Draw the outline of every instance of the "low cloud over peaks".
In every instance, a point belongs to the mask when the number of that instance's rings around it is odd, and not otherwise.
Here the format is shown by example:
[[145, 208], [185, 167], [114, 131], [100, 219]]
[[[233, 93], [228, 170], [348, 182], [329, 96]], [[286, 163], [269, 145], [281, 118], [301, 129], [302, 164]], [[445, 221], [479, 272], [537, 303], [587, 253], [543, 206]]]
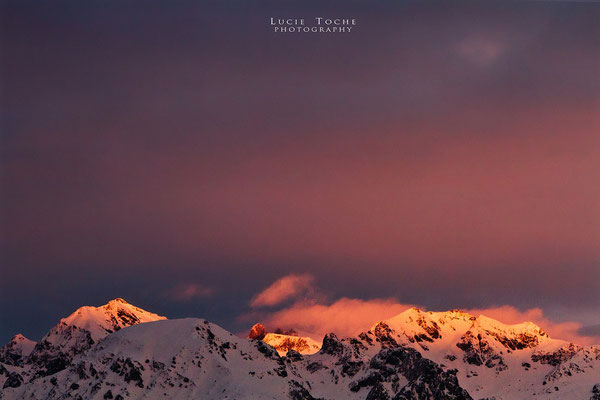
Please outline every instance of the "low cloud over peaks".
[[413, 306], [408, 304], [401, 304], [393, 299], [375, 299], [369, 300], [342, 298], [330, 304], [312, 302], [299, 302], [289, 307], [266, 315], [263, 320], [267, 326], [276, 326], [288, 329], [293, 328], [301, 334], [317, 338], [323, 337], [326, 333], [333, 332], [341, 336], [351, 336], [367, 330], [376, 322], [390, 318]]
[[[321, 293], [315, 285], [315, 278], [310, 274], [297, 275], [293, 274], [277, 280], [254, 298], [251, 303], [252, 308], [267, 306], [280, 306], [275, 309], [267, 310], [257, 310], [239, 317], [240, 322], [258, 321], [268, 327], [279, 327], [285, 329], [294, 329], [301, 335], [319, 339], [328, 333], [333, 332], [342, 337], [354, 336], [369, 329], [377, 322], [389, 319], [401, 313], [415, 305], [400, 302], [394, 298], [383, 298], [363, 299], [343, 297], [333, 301], [326, 301], [324, 296], [314, 296], [315, 293]], [[549, 334], [550, 338], [566, 340], [583, 345], [598, 343], [599, 338], [594, 329], [586, 331], [579, 322], [569, 320], [560, 322], [549, 319], [541, 308], [532, 308], [520, 310], [510, 304], [485, 308], [466, 308], [462, 310], [474, 316], [483, 315], [509, 325], [525, 322], [533, 322]], [[284, 301], [296, 299], [293, 304], [283, 305]], [[416, 305], [419, 308], [427, 311], [427, 307]]]

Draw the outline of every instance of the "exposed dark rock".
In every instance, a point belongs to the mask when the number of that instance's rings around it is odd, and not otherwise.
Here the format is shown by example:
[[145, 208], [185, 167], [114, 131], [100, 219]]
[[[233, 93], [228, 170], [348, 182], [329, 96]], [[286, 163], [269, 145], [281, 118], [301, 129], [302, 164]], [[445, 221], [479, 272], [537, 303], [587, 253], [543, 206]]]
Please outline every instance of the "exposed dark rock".
[[251, 329], [248, 335], [248, 338], [251, 339], [262, 340], [265, 336], [267, 332], [263, 325], [259, 323], [256, 323]]
[[534, 352], [531, 357], [533, 362], [538, 362], [542, 364], [548, 364], [554, 366], [556, 366], [574, 357], [577, 352], [581, 350], [581, 347], [570, 343], [570, 344], [556, 351], [551, 353], [541, 352]]
[[136, 361], [132, 361], [129, 357], [125, 359], [119, 358], [113, 362], [110, 368], [110, 370], [116, 373], [123, 377], [125, 382], [129, 383], [133, 381], [137, 386], [143, 388], [142, 372], [144, 369], [143, 365]]
[[308, 364], [306, 368], [311, 373], [313, 373], [323, 369], [326, 369], [327, 367], [321, 363], [319, 362], [313, 362], [309, 364]]
[[294, 362], [302, 360], [303, 358], [302, 354], [292, 349], [286, 353], [286, 356], [289, 360]]
[[23, 379], [21, 375], [19, 373], [13, 372], [8, 372], [7, 378], [4, 383], [3, 388], [14, 388], [19, 387], [23, 383]]
[[441, 338], [440, 329], [439, 325], [434, 321], [428, 321], [421, 315], [415, 322], [428, 334], [426, 335], [422, 334], [418, 336], [423, 340], [433, 342], [433, 339], [437, 339]]
[[486, 331], [486, 333], [493, 337], [498, 341], [511, 350], [519, 350], [534, 347], [538, 345], [540, 336], [547, 336], [544, 332], [540, 330], [539, 334], [525, 332], [517, 335], [509, 337], [498, 333], [493, 331]]
[[342, 366], [341, 373], [342, 376], [349, 376], [351, 377], [358, 373], [362, 368], [364, 364], [364, 362], [359, 360], [358, 361], [354, 361], [346, 358], [341, 361], [340, 365]]
[[27, 362], [33, 365], [36, 370], [35, 376], [46, 376], [54, 374], [68, 367], [75, 355], [81, 354], [95, 344], [89, 331], [62, 323], [52, 329], [48, 335], [60, 335], [66, 341], [70, 342], [69, 347], [65, 348], [54, 345], [47, 340], [43, 340], [36, 344], [32, 352], [28, 357]]
[[373, 344], [373, 341], [369, 336], [367, 333], [363, 332], [358, 335], [358, 336], [360, 340], [366, 343], [370, 346], [374, 345]]
[[469, 331], [461, 337], [461, 342], [457, 343], [456, 346], [465, 352], [463, 360], [469, 364], [480, 366], [480, 365], [484, 365], [489, 368], [494, 368], [498, 371], [502, 371], [508, 368], [500, 354], [496, 353], [487, 341], [480, 333], [476, 337]]
[[[386, 399], [384, 392], [378, 386], [385, 382], [390, 383], [392, 388], [397, 388], [393, 399], [471, 399], [470, 395], [459, 385], [455, 370], [444, 371], [439, 365], [430, 360], [423, 358], [416, 350], [405, 348], [398, 348], [394, 349], [384, 349], [371, 359], [369, 366], [371, 373], [365, 377], [351, 384], [349, 389], [355, 392], [363, 388], [371, 388], [369, 393], [373, 392], [373, 396], [382, 396], [384, 397], [372, 397]], [[408, 381], [407, 386], [399, 387], [399, 375], [406, 377]]]
[[388, 400], [391, 398], [390, 397], [387, 391], [383, 386], [381, 383], [377, 382], [371, 389], [367, 395], [367, 396], [365, 400]]
[[275, 359], [280, 358], [280, 357], [276, 350], [271, 346], [261, 341], [256, 341], [255, 343], [258, 350], [268, 358], [272, 358]]
[[600, 400], [600, 383], [596, 384], [595, 384], [592, 389], [592, 395], [590, 398], [590, 400]]
[[288, 392], [290, 400], [319, 400], [311, 395], [310, 393], [302, 384], [295, 380], [290, 380], [289, 383], [289, 392]]
[[339, 340], [335, 334], [329, 333], [324, 337], [320, 353], [335, 356], [341, 356], [344, 351], [344, 347], [343, 343]]
[[398, 347], [399, 345], [393, 336], [394, 331], [387, 324], [383, 322], [378, 322], [372, 330], [373, 335], [375, 336], [375, 340], [380, 343], [383, 348], [387, 348]]
[[6, 344], [0, 348], [0, 363], [8, 365], [17, 366], [21, 367], [25, 364], [26, 360], [28, 354], [23, 353], [25, 345], [29, 345], [34, 343], [20, 334], [17, 334]]

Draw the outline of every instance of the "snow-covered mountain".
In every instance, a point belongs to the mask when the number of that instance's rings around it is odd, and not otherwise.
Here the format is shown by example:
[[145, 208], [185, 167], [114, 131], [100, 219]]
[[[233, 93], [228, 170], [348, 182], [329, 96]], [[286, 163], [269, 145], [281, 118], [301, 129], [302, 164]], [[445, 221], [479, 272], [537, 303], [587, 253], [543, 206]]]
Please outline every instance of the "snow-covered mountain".
[[[105, 319], [99, 318], [100, 324], [84, 325], [94, 343], [82, 350], [81, 341], [59, 341], [64, 353], [72, 354], [64, 368], [46, 375], [36, 374], [35, 359], [29, 356], [22, 366], [0, 364], [1, 399], [53, 399], [76, 398], [84, 399], [169, 398], [236, 399], [393, 399], [597, 399], [600, 395], [600, 346], [584, 347], [551, 338], [533, 323], [507, 325], [483, 316], [476, 317], [459, 311], [432, 312], [410, 309], [389, 320], [376, 323], [370, 330], [352, 338], [338, 338], [333, 334], [326, 335], [316, 353], [306, 355], [292, 349], [283, 356], [267, 342], [281, 338], [268, 338], [269, 333], [258, 328], [252, 330], [263, 338], [242, 339], [207, 321], [195, 318], [171, 320], [137, 309], [145, 315], [133, 313], [136, 317], [110, 326], [104, 325]], [[94, 329], [101, 325], [107, 334]], [[93, 330], [105, 337], [93, 336]], [[70, 343], [78, 350], [69, 350]], [[115, 302], [113, 306], [127, 303]]]
[[507, 325], [482, 315], [476, 317], [457, 310], [446, 312], [426, 312], [412, 308], [391, 319], [375, 324], [371, 330], [360, 335], [363, 340], [383, 347], [409, 347], [419, 351], [423, 356], [441, 365], [446, 370], [455, 368], [460, 384], [475, 398], [518, 399], [534, 398], [551, 399], [590, 399], [595, 385], [600, 383], [600, 346], [583, 347], [560, 340], [552, 339], [538, 326], [529, 322], [513, 325]]
[[248, 339], [256, 339], [261, 340], [271, 346], [282, 356], [286, 355], [288, 351], [293, 350], [301, 354], [313, 354], [320, 350], [321, 346], [321, 343], [309, 337], [305, 337], [289, 334], [267, 332], [263, 325], [257, 322], [251, 329], [248, 335]]
[[[117, 298], [100, 307], [85, 306], [78, 309], [67, 317], [62, 319], [37, 343], [28, 340], [22, 341], [24, 349], [27, 349], [27, 354], [24, 353], [20, 363], [7, 363], [1, 360], [0, 362], [21, 368], [4, 367], [7, 371], [14, 372], [13, 379], [8, 381], [10, 385], [17, 385], [21, 382], [27, 382], [43, 376], [51, 375], [68, 367], [74, 356], [84, 352], [110, 334], [131, 325], [165, 319], [166, 318], [144, 310], [127, 303], [124, 299]], [[12, 341], [3, 348], [11, 345]]]
[[270, 345], [281, 355], [286, 355], [288, 351], [293, 350], [301, 354], [313, 354], [319, 351], [321, 347], [321, 343], [318, 342], [309, 337], [304, 337], [271, 333], [267, 333], [262, 341]]
[[16, 334], [6, 345], [0, 348], [0, 363], [17, 366], [23, 366], [25, 360], [33, 350], [36, 342], [30, 340], [20, 334]]

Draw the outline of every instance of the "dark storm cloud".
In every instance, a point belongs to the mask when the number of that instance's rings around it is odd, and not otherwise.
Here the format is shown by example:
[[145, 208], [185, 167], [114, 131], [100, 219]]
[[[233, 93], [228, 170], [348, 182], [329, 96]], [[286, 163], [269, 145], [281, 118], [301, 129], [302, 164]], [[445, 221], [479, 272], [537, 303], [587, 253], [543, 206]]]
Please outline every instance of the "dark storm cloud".
[[[22, 330], [35, 337], [75, 307], [120, 297], [171, 317], [199, 314], [228, 326], [259, 288], [285, 274], [310, 272], [329, 283], [331, 296], [388, 297], [438, 308], [500, 305], [587, 308], [599, 307], [593, 284], [598, 277], [599, 171], [600, 90], [598, 4], [525, 2], [395, 3], [323, 2], [240, 4], [217, 2], [129, 2], [3, 3], [2, 48], [2, 245], [2, 338]], [[268, 31], [269, 16], [312, 17], [323, 14], [358, 18], [357, 30], [350, 35], [278, 35]], [[153, 295], [191, 282], [214, 291], [209, 301], [199, 297], [184, 304]]]

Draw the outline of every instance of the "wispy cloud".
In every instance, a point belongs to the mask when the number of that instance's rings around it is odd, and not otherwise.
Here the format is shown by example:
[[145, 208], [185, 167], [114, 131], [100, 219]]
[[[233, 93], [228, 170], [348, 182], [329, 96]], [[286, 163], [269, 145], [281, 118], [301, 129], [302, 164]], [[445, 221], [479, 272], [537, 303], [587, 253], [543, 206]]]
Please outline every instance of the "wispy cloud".
[[309, 294], [313, 292], [313, 287], [314, 277], [308, 274], [296, 275], [298, 274], [291, 274], [277, 280], [253, 298], [250, 304], [252, 308], [277, 305], [285, 301], [299, 296], [305, 294]]
[[168, 290], [165, 294], [170, 299], [178, 301], [189, 301], [196, 298], [208, 298], [214, 294], [214, 290], [197, 283], [187, 283], [183, 284], [180, 284]]

